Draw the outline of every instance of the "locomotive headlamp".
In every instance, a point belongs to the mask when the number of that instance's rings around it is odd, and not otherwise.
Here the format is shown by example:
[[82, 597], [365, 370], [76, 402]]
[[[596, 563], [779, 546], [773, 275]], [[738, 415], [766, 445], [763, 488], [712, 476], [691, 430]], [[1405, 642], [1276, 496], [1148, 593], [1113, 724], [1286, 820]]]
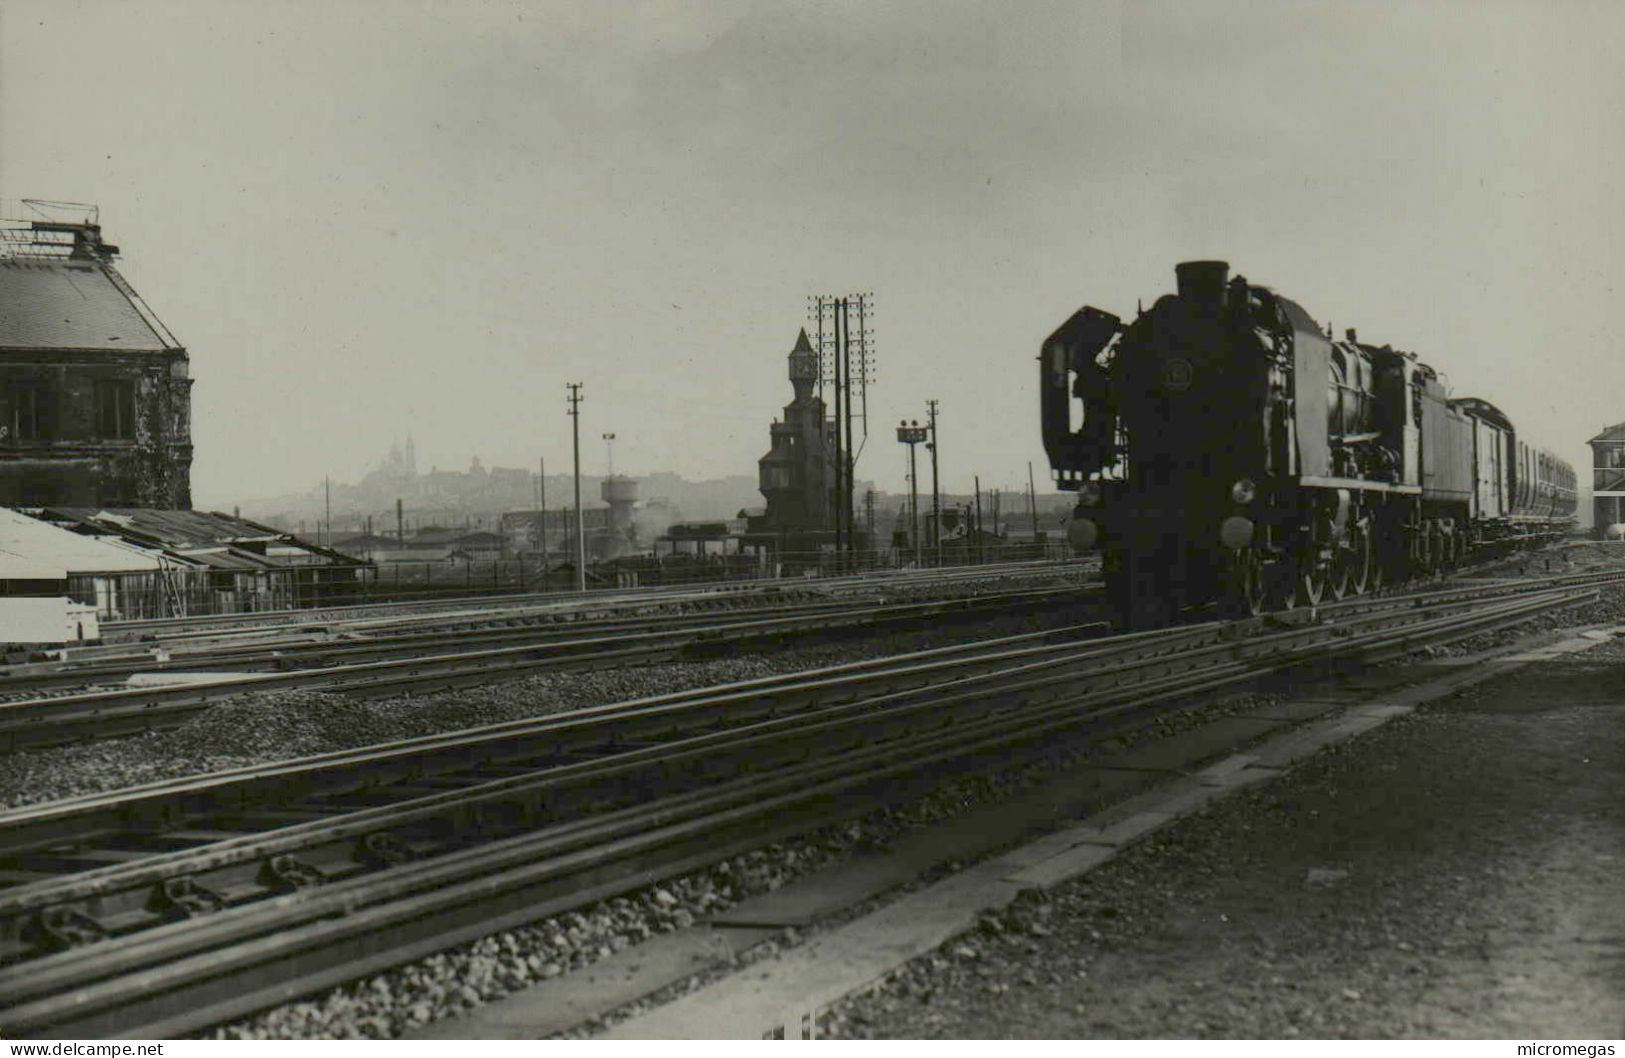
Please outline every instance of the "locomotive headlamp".
[[1243, 505], [1251, 503], [1256, 497], [1257, 491], [1255, 483], [1250, 478], [1240, 478], [1230, 488], [1230, 498], [1235, 504]]
[[1221, 523], [1219, 533], [1221, 543], [1228, 548], [1239, 550], [1251, 546], [1254, 535], [1254, 523], [1249, 519], [1237, 516], [1226, 517]]
[[1078, 493], [1078, 505], [1084, 507], [1092, 507], [1097, 506], [1101, 503], [1102, 495], [1102, 489], [1098, 482], [1092, 481], [1086, 481], [1079, 486]]
[[1076, 552], [1083, 553], [1092, 550], [1098, 542], [1100, 537], [1099, 528], [1093, 520], [1086, 518], [1075, 518], [1067, 524], [1066, 533], [1068, 541]]

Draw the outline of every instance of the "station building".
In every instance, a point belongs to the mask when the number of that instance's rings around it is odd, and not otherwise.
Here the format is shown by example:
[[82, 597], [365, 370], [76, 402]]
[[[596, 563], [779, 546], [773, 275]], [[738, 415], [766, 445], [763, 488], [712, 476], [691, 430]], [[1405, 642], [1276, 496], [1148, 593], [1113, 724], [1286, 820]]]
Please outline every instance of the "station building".
[[119, 248], [104, 241], [92, 208], [73, 221], [38, 220], [0, 222], [0, 506], [146, 507], [184, 510], [191, 507], [190, 377], [187, 351], [111, 264]]
[[[1610, 527], [1625, 526], [1625, 422], [1607, 428], [1588, 442], [1593, 454], [1593, 526], [1598, 537], [1610, 537]], [[1614, 531], [1613, 536], [1625, 535], [1625, 529]]]

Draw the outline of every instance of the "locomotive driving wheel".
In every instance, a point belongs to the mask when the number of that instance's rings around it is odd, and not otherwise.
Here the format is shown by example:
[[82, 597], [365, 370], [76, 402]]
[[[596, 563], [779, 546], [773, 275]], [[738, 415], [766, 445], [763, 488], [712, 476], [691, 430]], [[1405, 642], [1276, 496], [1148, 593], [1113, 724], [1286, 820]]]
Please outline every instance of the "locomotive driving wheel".
[[1344, 599], [1350, 592], [1351, 574], [1350, 541], [1346, 540], [1335, 548], [1327, 571], [1325, 590], [1334, 601]]
[[1298, 604], [1309, 607], [1318, 606], [1327, 592], [1329, 579], [1329, 571], [1326, 565], [1316, 559], [1308, 559], [1300, 565], [1296, 586]]
[[1225, 589], [1222, 597], [1221, 610], [1225, 616], [1239, 619], [1258, 615], [1265, 611], [1267, 600], [1264, 563], [1258, 549], [1249, 547], [1232, 551], [1226, 568]]
[[1345, 542], [1337, 549], [1330, 578], [1330, 589], [1334, 599], [1365, 594], [1371, 585], [1375, 563], [1369, 521], [1362, 520], [1349, 528]]
[[1328, 590], [1332, 565], [1336, 558], [1324, 556], [1319, 546], [1310, 540], [1294, 556], [1294, 575], [1292, 583], [1295, 605], [1310, 607], [1318, 606]]

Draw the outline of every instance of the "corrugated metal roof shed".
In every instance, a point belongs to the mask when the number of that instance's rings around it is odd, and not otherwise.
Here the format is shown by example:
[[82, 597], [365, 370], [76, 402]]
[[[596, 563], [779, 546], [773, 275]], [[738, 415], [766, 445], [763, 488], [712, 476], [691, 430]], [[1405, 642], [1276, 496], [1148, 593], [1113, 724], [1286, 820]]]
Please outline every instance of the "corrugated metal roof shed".
[[22, 258], [0, 258], [0, 348], [158, 351], [173, 348], [150, 326], [137, 307], [108, 273], [108, 266], [81, 261]]
[[198, 511], [132, 508], [50, 508], [50, 513], [64, 515], [79, 522], [99, 524], [133, 532], [171, 546], [232, 544], [251, 541], [268, 542], [284, 539], [285, 535], [266, 527], [224, 515]]
[[0, 508], [0, 551], [22, 560], [52, 568], [60, 566], [66, 575], [158, 571], [165, 567], [160, 557], [119, 541], [103, 537], [87, 536], [60, 528], [8, 508]]
[[215, 570], [247, 571], [262, 571], [276, 565], [256, 556], [230, 547], [182, 549], [176, 553], [189, 561], [196, 562]]
[[[134, 542], [154, 546], [186, 558], [196, 549], [227, 548], [258, 559], [257, 568], [320, 564], [346, 566], [359, 564], [358, 560], [260, 524], [216, 512], [138, 508], [79, 508], [47, 507], [43, 516], [59, 523], [80, 525], [98, 532], [113, 531]], [[268, 559], [267, 552], [277, 556]]]

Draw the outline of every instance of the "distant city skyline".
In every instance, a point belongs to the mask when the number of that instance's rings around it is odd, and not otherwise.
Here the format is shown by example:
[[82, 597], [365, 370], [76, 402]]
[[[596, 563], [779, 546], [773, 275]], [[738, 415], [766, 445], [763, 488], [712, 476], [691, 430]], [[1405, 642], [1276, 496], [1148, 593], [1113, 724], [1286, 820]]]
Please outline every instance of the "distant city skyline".
[[95, 202], [124, 274], [192, 354], [195, 503], [209, 508], [366, 472], [376, 437], [412, 431], [421, 467], [570, 461], [564, 384], [584, 383], [583, 468], [604, 460], [600, 434], [616, 433], [615, 465], [635, 474], [672, 466], [697, 479], [752, 474], [788, 392], [783, 368], [812, 294], [875, 291], [878, 364], [859, 475], [900, 493], [907, 461], [890, 430], [940, 399], [946, 483], [1047, 477], [1037, 426], [1034, 356], [1043, 337], [1084, 302], [1122, 315], [1172, 289], [1176, 261], [1211, 257], [1303, 304], [1319, 321], [1416, 352], [1466, 394], [1493, 400], [1530, 436], [1583, 466], [1586, 439], [1625, 413], [1625, 362], [1613, 353], [1625, 249], [1623, 6], [1588, 0], [1438, 0], [1428, 3], [1037, 2], [1011, 6], [940, 0], [587, 4], [584, 0], [461, 0], [457, 3], [10, 0], [0, 12], [0, 194]]

